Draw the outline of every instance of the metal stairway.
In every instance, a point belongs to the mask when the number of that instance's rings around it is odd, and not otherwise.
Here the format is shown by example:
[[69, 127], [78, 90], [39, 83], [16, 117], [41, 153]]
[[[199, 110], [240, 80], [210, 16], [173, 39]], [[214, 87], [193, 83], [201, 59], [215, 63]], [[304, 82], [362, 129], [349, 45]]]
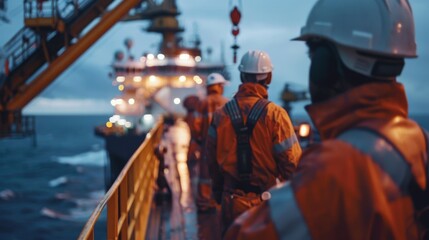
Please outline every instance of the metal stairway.
[[[6, 52], [4, 73], [0, 78], [0, 138], [20, 134], [25, 135], [25, 129], [19, 125], [22, 121], [22, 109], [94, 43], [117, 22], [133, 8], [139, 4], [142, 0], [132, 0], [122, 1], [107, 12], [107, 7], [115, 0], [24, 0], [24, 21], [26, 26], [19, 31], [3, 48]], [[101, 18], [94, 24], [97, 18]]]

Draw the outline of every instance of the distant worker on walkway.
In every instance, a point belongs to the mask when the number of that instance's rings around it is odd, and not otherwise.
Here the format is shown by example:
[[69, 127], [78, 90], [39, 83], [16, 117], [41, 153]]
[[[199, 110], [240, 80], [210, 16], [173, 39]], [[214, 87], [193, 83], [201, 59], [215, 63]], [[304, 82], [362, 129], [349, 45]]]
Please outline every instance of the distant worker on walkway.
[[189, 171], [191, 180], [195, 178], [198, 171], [196, 168], [201, 158], [201, 153], [202, 149], [201, 144], [197, 142], [198, 136], [198, 131], [199, 127], [196, 126], [197, 122], [197, 116], [196, 118], [197, 110], [200, 101], [198, 96], [192, 95], [185, 98], [183, 102], [183, 105], [187, 112], [184, 120], [188, 125], [190, 130], [191, 138], [189, 145], [187, 161]]
[[261, 203], [266, 196], [262, 193], [277, 184], [275, 179], [284, 180], [290, 180], [301, 156], [301, 148], [295, 134], [293, 126], [286, 110], [267, 100], [268, 96], [267, 87], [271, 83], [273, 66], [267, 53], [260, 51], [249, 51], [243, 56], [239, 67], [241, 82], [238, 92], [224, 107], [216, 112], [209, 130], [206, 148], [206, 154], [209, 164], [213, 182], [213, 190], [216, 200], [222, 204], [222, 223], [224, 232], [235, 218], [248, 209]]
[[319, 0], [311, 11], [307, 23], [297, 40], [306, 41], [311, 61], [309, 81], [312, 104], [306, 108], [322, 138], [322, 142], [305, 150], [294, 178], [281, 186], [271, 190], [271, 200], [239, 217], [226, 235], [226, 239], [357, 239], [419, 239], [424, 232], [422, 223], [429, 224], [429, 219], [421, 220], [428, 212], [427, 138], [423, 130], [413, 121], [408, 118], [408, 109], [404, 86], [396, 81], [404, 66], [404, 58], [416, 58], [416, 49], [413, 17], [409, 3], [405, 0], [387, 0], [383, 1], [365, 0]]
[[[227, 82], [221, 74], [217, 73], [212, 73], [207, 78], [207, 97], [200, 102], [198, 110], [199, 116], [196, 123], [198, 134], [198, 142], [203, 145], [207, 137], [209, 126], [212, 120], [213, 113], [224, 105], [229, 100], [223, 96], [224, 86]], [[208, 165], [206, 161], [203, 158], [200, 164], [197, 204], [199, 212], [216, 212], [216, 203], [212, 196], [212, 188]]]

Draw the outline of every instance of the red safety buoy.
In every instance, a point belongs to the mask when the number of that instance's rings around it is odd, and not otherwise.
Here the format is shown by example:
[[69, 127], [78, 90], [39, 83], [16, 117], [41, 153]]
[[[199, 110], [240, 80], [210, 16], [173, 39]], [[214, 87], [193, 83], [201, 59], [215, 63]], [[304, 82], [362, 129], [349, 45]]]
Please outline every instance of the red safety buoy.
[[231, 20], [234, 26], [236, 26], [240, 23], [241, 17], [241, 13], [236, 5], [231, 12], [230, 15]]
[[240, 31], [239, 27], [233, 27], [232, 31], [232, 35], [235, 37], [239, 35]]

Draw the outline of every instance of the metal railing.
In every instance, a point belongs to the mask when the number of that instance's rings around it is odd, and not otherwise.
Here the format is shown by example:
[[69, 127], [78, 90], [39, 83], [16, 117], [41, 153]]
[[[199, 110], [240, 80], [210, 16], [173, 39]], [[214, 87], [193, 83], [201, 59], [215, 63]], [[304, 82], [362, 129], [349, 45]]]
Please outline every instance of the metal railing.
[[143, 143], [130, 159], [118, 177], [92, 214], [81, 233], [78, 239], [82, 240], [90, 239], [94, 239], [94, 227], [103, 210], [107, 205], [107, 239], [145, 239], [145, 238], [153, 196], [155, 181], [157, 177], [159, 162], [154, 153], [154, 146], [158, 145], [163, 131], [163, 123], [161, 120], [150, 132]]

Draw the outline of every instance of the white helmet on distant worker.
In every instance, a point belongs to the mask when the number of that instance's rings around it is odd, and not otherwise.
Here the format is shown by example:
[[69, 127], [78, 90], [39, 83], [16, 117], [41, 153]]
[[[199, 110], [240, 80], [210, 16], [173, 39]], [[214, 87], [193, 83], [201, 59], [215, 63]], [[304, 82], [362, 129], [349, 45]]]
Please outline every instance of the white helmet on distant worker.
[[376, 64], [378, 58], [412, 58], [417, 57], [416, 50], [414, 23], [411, 7], [407, 0], [382, 0], [378, 1], [370, 0], [319, 0], [313, 8], [307, 20], [306, 26], [301, 29], [301, 35], [294, 40], [308, 40], [314, 38], [319, 38], [326, 39], [333, 42], [337, 45], [338, 51], [343, 62], [348, 68], [367, 76], [371, 76]]
[[240, 72], [244, 73], [255, 74], [257, 75], [257, 80], [259, 81], [265, 79], [268, 75], [269, 72], [270, 74], [273, 70], [273, 66], [271, 60], [269, 56], [266, 52], [257, 50], [253, 50], [255, 51], [249, 51], [242, 57], [241, 62], [238, 68]]
[[227, 83], [227, 81], [221, 74], [217, 73], [211, 73], [207, 78], [207, 86], [209, 86], [217, 84], [223, 84]]

